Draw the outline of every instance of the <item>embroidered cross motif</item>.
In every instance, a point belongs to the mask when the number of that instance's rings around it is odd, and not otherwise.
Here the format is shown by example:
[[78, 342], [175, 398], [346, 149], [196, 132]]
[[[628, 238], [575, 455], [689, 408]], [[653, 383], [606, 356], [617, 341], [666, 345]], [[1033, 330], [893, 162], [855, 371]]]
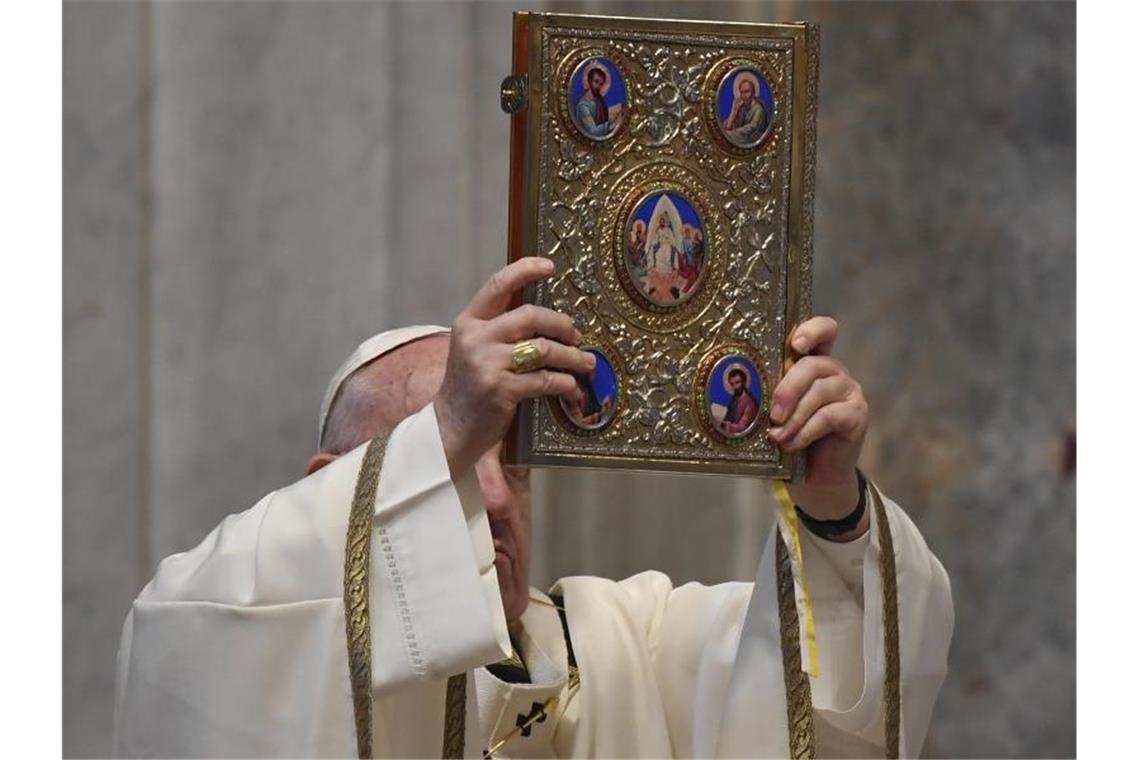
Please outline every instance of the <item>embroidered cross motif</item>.
[[529, 737], [534, 723], [540, 723], [545, 721], [547, 716], [543, 704], [534, 701], [530, 713], [525, 715], [520, 713], [516, 720], [516, 726], [521, 729], [521, 735], [524, 737]]

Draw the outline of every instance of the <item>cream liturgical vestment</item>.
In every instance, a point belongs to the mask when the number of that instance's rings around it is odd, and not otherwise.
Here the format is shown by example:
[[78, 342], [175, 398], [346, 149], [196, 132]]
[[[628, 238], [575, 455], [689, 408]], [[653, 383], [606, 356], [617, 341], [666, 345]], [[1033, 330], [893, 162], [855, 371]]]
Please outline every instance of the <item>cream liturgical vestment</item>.
[[[650, 571], [620, 582], [588, 577], [564, 578], [547, 595], [535, 592], [512, 643], [499, 594], [489, 527], [474, 474], [452, 482], [430, 404], [391, 432], [374, 496], [360, 470], [377, 446], [363, 446], [220, 524], [196, 549], [167, 558], [134, 603], [124, 625], [118, 663], [115, 752], [122, 756], [356, 756], [362, 747], [379, 756], [605, 757], [850, 755], [884, 756], [896, 725], [898, 752], [911, 757], [920, 751], [945, 666], [954, 617], [946, 574], [902, 509], [877, 495], [870, 533], [850, 544], [829, 543], [780, 520], [768, 540], [755, 583], [674, 586], [666, 576]], [[366, 501], [366, 581], [344, 580], [354, 547], [346, 544], [353, 501]], [[795, 598], [780, 606], [778, 568], [796, 570]], [[494, 664], [516, 655], [527, 677], [511, 682]], [[355, 604], [366, 604], [366, 637], [354, 636]], [[883, 583], [884, 536], [898, 583]], [[884, 596], [897, 598], [897, 619], [884, 613]], [[362, 641], [371, 642], [362, 663], [349, 651]], [[808, 698], [798, 715], [791, 685]], [[813, 744], [795, 749], [806, 728]], [[781, 641], [790, 624], [798, 641]], [[792, 566], [780, 537], [794, 548]]]

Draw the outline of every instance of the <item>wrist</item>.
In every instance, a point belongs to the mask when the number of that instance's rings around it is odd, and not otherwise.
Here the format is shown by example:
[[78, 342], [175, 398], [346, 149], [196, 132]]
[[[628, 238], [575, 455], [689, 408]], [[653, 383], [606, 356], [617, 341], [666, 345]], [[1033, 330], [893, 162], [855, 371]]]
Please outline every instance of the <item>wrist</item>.
[[807, 512], [797, 503], [795, 509], [803, 525], [814, 534], [829, 541], [845, 542], [860, 538], [869, 528], [870, 516], [867, 507], [867, 484], [861, 472], [856, 471], [857, 496], [853, 507], [838, 517], [823, 519]]
[[815, 481], [788, 484], [789, 491], [795, 504], [810, 517], [819, 521], [828, 521], [837, 520], [849, 515], [857, 506], [861, 497], [860, 486], [860, 476], [856, 468], [852, 467], [848, 473], [837, 479], [826, 482]]
[[441, 443], [452, 479], [455, 480], [474, 465], [476, 458], [469, 454], [461, 436], [457, 431], [457, 427], [450, 406], [438, 394], [432, 401]]

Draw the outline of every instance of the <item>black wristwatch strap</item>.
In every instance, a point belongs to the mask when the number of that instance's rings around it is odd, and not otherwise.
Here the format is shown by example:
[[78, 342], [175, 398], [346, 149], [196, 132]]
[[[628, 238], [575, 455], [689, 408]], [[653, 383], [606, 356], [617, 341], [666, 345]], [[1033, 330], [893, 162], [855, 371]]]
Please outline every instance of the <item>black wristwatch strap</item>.
[[795, 510], [800, 521], [815, 535], [828, 539], [848, 533], [855, 529], [863, 518], [867, 504], [867, 482], [862, 472], [856, 469], [858, 481], [859, 498], [856, 507], [849, 515], [836, 520], [824, 521], [813, 518], [796, 505]]

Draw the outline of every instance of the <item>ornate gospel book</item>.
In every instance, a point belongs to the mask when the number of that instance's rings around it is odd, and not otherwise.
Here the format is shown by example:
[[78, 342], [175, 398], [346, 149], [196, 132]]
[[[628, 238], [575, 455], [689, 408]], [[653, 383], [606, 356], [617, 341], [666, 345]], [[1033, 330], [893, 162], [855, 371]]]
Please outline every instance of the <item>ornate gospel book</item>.
[[592, 374], [579, 376], [577, 398], [545, 398], [523, 404], [507, 441], [505, 457], [513, 463], [723, 473], [790, 479], [802, 476], [803, 456], [783, 453], [766, 435], [770, 394], [795, 357], [786, 340], [792, 328], [810, 315], [816, 104], [819, 47], [817, 26], [805, 23], [759, 24], [638, 19], [519, 12], [514, 15], [513, 71], [502, 83], [502, 107], [511, 117], [509, 259], [539, 254], [555, 261], [555, 275], [527, 290], [522, 300], [572, 315], [597, 363]]

